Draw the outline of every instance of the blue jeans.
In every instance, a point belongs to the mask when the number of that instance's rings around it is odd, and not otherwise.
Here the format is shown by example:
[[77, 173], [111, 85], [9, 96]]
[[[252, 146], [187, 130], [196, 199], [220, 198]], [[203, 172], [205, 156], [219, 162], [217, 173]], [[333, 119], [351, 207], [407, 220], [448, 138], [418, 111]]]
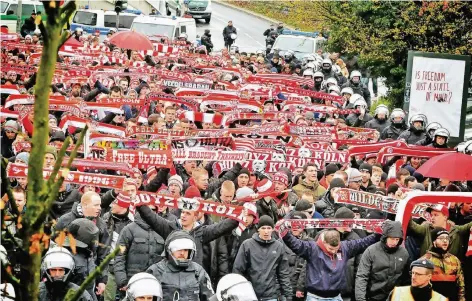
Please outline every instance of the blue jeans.
[[307, 294], [307, 296], [306, 301], [343, 301], [343, 300], [339, 294], [338, 296], [331, 298], [323, 298], [315, 296], [311, 294]]

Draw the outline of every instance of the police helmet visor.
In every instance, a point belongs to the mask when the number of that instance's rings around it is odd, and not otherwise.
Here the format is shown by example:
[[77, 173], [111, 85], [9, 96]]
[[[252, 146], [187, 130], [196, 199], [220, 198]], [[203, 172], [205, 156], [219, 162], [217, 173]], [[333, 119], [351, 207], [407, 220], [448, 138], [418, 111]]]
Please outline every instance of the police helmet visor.
[[230, 287], [226, 291], [222, 291], [221, 293], [224, 301], [254, 301], [258, 300], [257, 296], [255, 295], [254, 290], [250, 282], [242, 282]]

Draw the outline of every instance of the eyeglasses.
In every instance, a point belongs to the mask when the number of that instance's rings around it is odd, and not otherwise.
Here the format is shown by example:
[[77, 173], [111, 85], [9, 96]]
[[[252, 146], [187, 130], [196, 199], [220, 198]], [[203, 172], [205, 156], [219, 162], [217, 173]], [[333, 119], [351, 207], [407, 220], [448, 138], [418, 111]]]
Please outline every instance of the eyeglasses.
[[423, 274], [415, 272], [410, 271], [410, 275], [415, 276], [424, 276], [429, 274]]
[[450, 241], [450, 238], [448, 237], [439, 237], [435, 239], [446, 242]]

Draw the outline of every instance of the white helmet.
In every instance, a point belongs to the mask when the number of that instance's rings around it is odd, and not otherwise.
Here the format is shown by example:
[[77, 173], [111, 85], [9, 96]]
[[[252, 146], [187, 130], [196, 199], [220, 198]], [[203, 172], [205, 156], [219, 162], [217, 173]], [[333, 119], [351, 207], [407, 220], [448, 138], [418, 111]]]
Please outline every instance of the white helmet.
[[352, 88], [350, 87], [346, 87], [341, 90], [341, 95], [347, 94], [352, 95], [354, 94], [354, 92]]
[[328, 89], [328, 93], [334, 92], [338, 95], [340, 95], [340, 90], [338, 86], [336, 85], [331, 85]]
[[75, 30], [77, 32], [81, 32], [79, 33], [83, 32], [83, 28], [79, 27], [78, 26]]
[[310, 69], [314, 70], [316, 67], [314, 63], [312, 62], [308, 62], [310, 63], [307, 63], [305, 67], [306, 69]]
[[458, 144], [456, 148], [458, 152], [460, 152], [466, 154], [472, 155], [472, 140], [468, 140], [470, 141], [465, 141]]
[[303, 59], [305, 62], [305, 64], [311, 62], [315, 61], [315, 59], [312, 54], [306, 54], [303, 58]]
[[325, 82], [326, 87], [330, 88], [329, 87], [330, 84], [335, 85], [339, 84], [338, 83], [336, 79], [332, 77], [328, 78]]
[[185, 33], [181, 33], [179, 36], [179, 39], [185, 39], [185, 41], [188, 37], [189, 36]]
[[233, 33], [230, 35], [230, 37], [232, 40], [236, 40], [237, 36], [237, 34]]
[[395, 108], [392, 112], [390, 116], [390, 119], [392, 123], [395, 123], [394, 119], [398, 117], [402, 118], [402, 121], [399, 123], [403, 123], [405, 119], [406, 116], [404, 111], [403, 110], [399, 108]]
[[258, 299], [255, 293], [251, 283], [244, 277], [238, 274], [228, 274], [221, 278], [221, 279], [218, 283], [216, 291], [216, 296], [219, 301], [257, 301]]
[[[353, 70], [350, 74], [350, 80], [355, 83], [359, 83], [361, 80], [362, 76], [361, 72], [357, 71], [358, 70]], [[358, 77], [358, 81], [353, 81], [354, 77]]]
[[[188, 267], [190, 263], [193, 259], [196, 253], [196, 246], [192, 236], [190, 236], [187, 232], [183, 231], [173, 231], [167, 238], [165, 242], [165, 250], [167, 256], [171, 257], [172, 261], [176, 266], [181, 267]], [[180, 250], [189, 250], [189, 254], [187, 259], [178, 259], [173, 256], [173, 253]]]
[[424, 129], [427, 123], [427, 117], [423, 114], [414, 114], [410, 119], [410, 125], [413, 125], [414, 122], [422, 122], [422, 129]]
[[8, 265], [9, 261], [7, 252], [4, 246], [2, 245], [0, 245], [0, 260], [1, 264], [5, 266]]
[[340, 66], [336, 65], [332, 65], [334, 66], [332, 67], [334, 71], [335, 74], [338, 75], [342, 75], [342, 71]]
[[324, 60], [323, 58], [322, 65], [322, 69], [326, 71], [330, 71], [332, 70], [332, 66], [333, 64], [331, 60], [332, 59], [326, 58]]
[[154, 296], [153, 301], [159, 301], [163, 299], [162, 287], [158, 280], [151, 274], [143, 272], [138, 273], [131, 277], [128, 283], [128, 288], [126, 292], [126, 300], [131, 301], [136, 301], [134, 300], [139, 297], [150, 296]]
[[380, 106], [379, 104], [376, 108], [374, 115], [375, 117], [378, 114], [385, 114], [385, 118], [388, 118], [389, 112], [389, 110], [387, 106], [382, 104]]
[[303, 76], [306, 77], [304, 76], [308, 76], [312, 77], [313, 75], [313, 71], [311, 69], [307, 69], [303, 71]]
[[356, 93], [352, 94], [350, 99], [349, 100], [350, 103], [353, 104], [354, 104], [356, 100], [361, 99], [365, 101], [365, 99], [359, 94]]
[[[47, 252], [42, 261], [42, 267], [41, 265], [42, 272], [46, 275], [48, 282], [67, 282], [69, 277], [72, 273], [75, 267], [74, 259], [71, 253], [67, 249], [60, 247], [51, 247]], [[64, 268], [65, 272], [64, 276], [60, 277], [52, 277], [48, 271], [55, 268]]]
[[[357, 106], [360, 106], [366, 109], [367, 109], [367, 104], [364, 98], [361, 96], [359, 99], [358, 97], [354, 102], [350, 101], [354, 104], [353, 105], [355, 109]], [[354, 98], [354, 94], [351, 98], [351, 100], [353, 96]]]
[[[316, 83], [317, 82], [322, 82], [324, 80], [324, 76], [322, 72], [320, 71], [316, 71], [313, 75], [313, 77]], [[317, 80], [318, 79], [320, 80]]]
[[438, 136], [445, 137], [447, 142], [447, 140], [450, 136], [450, 134], [448, 130], [444, 128], [440, 128], [436, 129], [434, 133], [433, 140], [435, 140], [436, 136]]
[[431, 122], [433, 123], [429, 123], [426, 127], [426, 134], [432, 139], [434, 139], [434, 135], [436, 130], [443, 127], [442, 126], [440, 123], [436, 122]]

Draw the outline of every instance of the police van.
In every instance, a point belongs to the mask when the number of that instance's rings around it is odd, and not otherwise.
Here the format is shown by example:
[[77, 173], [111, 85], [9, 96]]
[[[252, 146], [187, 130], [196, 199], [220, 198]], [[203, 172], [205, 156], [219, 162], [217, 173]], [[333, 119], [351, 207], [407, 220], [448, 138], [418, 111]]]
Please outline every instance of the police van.
[[[16, 24], [18, 16], [18, 0], [0, 0], [0, 16], [2, 25], [7, 25], [9, 29], [9, 32], [17, 32], [17, 24]], [[30, 18], [33, 12], [38, 13], [38, 12], [45, 13], [44, 7], [42, 2], [38, 1], [26, 0], [22, 0], [22, 7], [21, 26], [26, 19]]]
[[272, 47], [271, 53], [273, 53], [277, 50], [280, 55], [283, 55], [286, 51], [290, 50], [294, 52], [297, 59], [302, 59], [304, 55], [308, 54], [312, 54], [316, 53], [318, 49], [322, 48], [326, 40], [317, 32], [305, 32], [301, 31], [291, 30], [284, 29], [280, 35], [276, 39]]
[[168, 16], [174, 14], [179, 17], [183, 15], [183, 14], [187, 14], [191, 16], [195, 19], [200, 19], [205, 20], [206, 23], [210, 23], [212, 12], [212, 5], [211, 0], [166, 0], [166, 12]]
[[[99, 30], [101, 35], [106, 35], [111, 28], [116, 29], [116, 11], [109, 11], [90, 9], [79, 9], [72, 18], [71, 29], [73, 32], [77, 28], [82, 28], [86, 32], [92, 34]], [[133, 20], [140, 14], [139, 10], [134, 13], [125, 11], [119, 14], [119, 26], [118, 30], [123, 31], [130, 30]]]
[[194, 19], [190, 18], [181, 18], [173, 16], [172, 17], [162, 16], [146, 16], [142, 15], [135, 18], [131, 26], [131, 30], [139, 32], [148, 36], [165, 36], [170, 39], [176, 39], [183, 33], [187, 34], [187, 40], [193, 42], [196, 40], [196, 24]]

